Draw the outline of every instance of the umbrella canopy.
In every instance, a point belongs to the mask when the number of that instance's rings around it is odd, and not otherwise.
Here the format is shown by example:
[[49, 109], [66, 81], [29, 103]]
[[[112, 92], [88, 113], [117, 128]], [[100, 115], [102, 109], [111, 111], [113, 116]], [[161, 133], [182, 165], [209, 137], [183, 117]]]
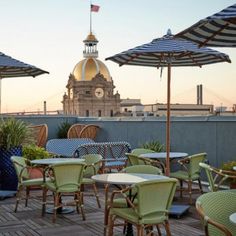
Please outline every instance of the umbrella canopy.
[[35, 77], [42, 74], [46, 73], [50, 73], [36, 67], [32, 65], [27, 64], [15, 59], [0, 52], [0, 114], [1, 112], [1, 81], [3, 78], [18, 77], [25, 77], [30, 76]]
[[213, 15], [201, 20], [188, 28], [177, 34], [176, 33], [176, 37], [178, 37], [196, 42], [199, 46], [226, 47], [236, 47], [236, 4], [234, 4]]
[[170, 92], [171, 70], [171, 66], [197, 66], [201, 67], [202, 65], [215, 63], [220, 62], [230, 62], [228, 55], [219, 52], [208, 48], [199, 48], [197, 44], [185, 40], [179, 39], [175, 39], [169, 29], [167, 34], [161, 38], [154, 39], [152, 42], [133, 48], [115, 55], [111, 57], [106, 58], [106, 60], [110, 60], [119, 64], [120, 66], [125, 65], [130, 65], [147, 66], [159, 68], [162, 67], [168, 67], [167, 92], [167, 111], [166, 134], [166, 150], [167, 154], [166, 161], [166, 174], [169, 175], [170, 167], [169, 163], [170, 141]]

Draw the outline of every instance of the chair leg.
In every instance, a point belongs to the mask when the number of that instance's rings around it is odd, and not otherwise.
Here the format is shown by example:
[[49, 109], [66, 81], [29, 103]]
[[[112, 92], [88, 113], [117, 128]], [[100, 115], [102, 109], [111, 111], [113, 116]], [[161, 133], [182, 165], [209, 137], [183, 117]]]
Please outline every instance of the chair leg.
[[162, 235], [158, 224], [156, 226], [158, 234], [160, 236]]
[[21, 197], [21, 193], [23, 189], [23, 186], [19, 186], [18, 189], [16, 196], [16, 202], [14, 212], [17, 212], [18, 207]]
[[201, 181], [199, 177], [198, 182], [200, 191], [203, 195], [203, 191]]
[[192, 181], [188, 181], [188, 185], [189, 199], [189, 204], [192, 204]]
[[110, 215], [108, 221], [108, 227], [109, 225], [108, 230], [108, 236], [113, 236], [113, 231], [115, 216], [111, 215]]
[[28, 201], [30, 193], [30, 187], [26, 187], [26, 193], [25, 206], [26, 208], [28, 205]]
[[182, 194], [183, 190], [183, 181], [182, 180], [178, 180], [180, 181], [180, 196], [182, 199], [183, 196], [183, 192]]
[[141, 225], [137, 225], [136, 229], [137, 227], [137, 236], [143, 236], [143, 227]]
[[83, 192], [80, 192], [79, 195], [79, 203], [82, 216], [82, 219], [85, 220], [86, 220], [86, 219], [83, 207]]
[[42, 198], [43, 198], [42, 201], [42, 216], [46, 215], [45, 214], [46, 208], [46, 202], [47, 194], [47, 190], [44, 186], [42, 190], [43, 195]]
[[100, 202], [97, 188], [95, 182], [93, 185], [93, 188], [96, 199], [98, 207], [101, 208], [101, 206]]
[[60, 194], [59, 193], [55, 193], [54, 199], [54, 203], [53, 216], [53, 221], [52, 219], [53, 223], [55, 223], [57, 214], [57, 210], [59, 206], [60, 202]]
[[171, 236], [170, 228], [169, 223], [169, 222], [167, 219], [164, 224], [166, 232], [166, 234], [167, 236]]

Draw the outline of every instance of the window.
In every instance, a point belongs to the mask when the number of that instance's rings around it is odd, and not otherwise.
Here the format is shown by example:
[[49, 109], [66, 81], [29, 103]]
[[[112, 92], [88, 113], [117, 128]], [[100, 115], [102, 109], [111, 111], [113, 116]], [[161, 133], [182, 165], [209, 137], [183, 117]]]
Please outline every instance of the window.
[[110, 110], [110, 116], [113, 117], [114, 113], [113, 115], [113, 110]]
[[86, 117], [89, 117], [89, 110], [86, 110]]
[[101, 117], [101, 112], [102, 114], [101, 110], [98, 110], [98, 117]]
[[90, 93], [90, 91], [85, 91], [85, 94], [89, 95]]

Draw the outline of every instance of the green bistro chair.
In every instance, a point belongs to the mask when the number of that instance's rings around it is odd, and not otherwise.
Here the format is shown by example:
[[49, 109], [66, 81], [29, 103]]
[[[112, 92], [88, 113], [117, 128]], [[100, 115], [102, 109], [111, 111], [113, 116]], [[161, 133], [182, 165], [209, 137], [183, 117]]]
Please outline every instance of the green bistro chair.
[[131, 153], [138, 156], [142, 154], [151, 153], [152, 153], [156, 152], [150, 149], [140, 148], [136, 148], [132, 150]]
[[216, 192], [212, 192], [206, 193], [199, 197], [196, 202], [196, 208], [201, 218], [205, 233], [206, 236], [232, 236], [236, 235], [236, 224], [230, 222], [229, 216], [236, 212], [236, 194], [232, 192], [228, 191], [220, 191]]
[[[182, 195], [183, 191], [187, 191], [189, 194], [189, 203], [192, 204], [192, 191], [198, 190], [202, 193], [203, 193], [202, 188], [200, 177], [200, 173], [201, 169], [199, 165], [200, 162], [204, 162], [206, 159], [207, 154], [205, 153], [199, 153], [180, 160], [178, 162], [181, 166], [181, 170], [179, 170], [175, 172], [170, 173], [170, 177], [177, 178], [180, 182], [180, 194], [182, 198]], [[199, 185], [199, 189], [193, 189], [192, 186], [192, 182], [194, 181], [197, 180]], [[183, 182], [187, 182], [188, 186], [187, 190], [183, 188]]]
[[[26, 190], [25, 205], [27, 207], [30, 194], [30, 188], [33, 187], [40, 186], [41, 188], [44, 182], [43, 178], [37, 178], [31, 179], [30, 176], [30, 170], [31, 170], [35, 167], [29, 166], [27, 164], [28, 159], [18, 156], [12, 156], [11, 159], [15, 168], [18, 180], [18, 186], [16, 198], [15, 212], [17, 212], [18, 205], [22, 197], [22, 192], [24, 189]], [[37, 167], [34, 168], [40, 171]]]
[[[117, 225], [115, 225], [115, 219], [121, 219], [136, 226], [137, 230], [137, 236], [145, 235], [143, 233], [144, 230], [152, 230], [152, 226], [157, 226], [156, 227], [160, 236], [160, 230], [159, 225], [162, 224], [164, 225], [167, 235], [171, 236], [168, 219], [168, 214], [175, 192], [177, 180], [170, 178], [168, 179], [146, 181], [133, 185], [133, 186], [120, 191], [127, 202], [129, 206], [122, 208], [117, 208], [113, 206], [113, 202], [115, 198], [116, 193], [113, 194], [111, 198], [111, 208], [109, 214], [109, 236], [113, 236], [113, 227]], [[137, 191], [137, 203], [133, 204], [129, 197], [125, 193], [131, 189]], [[150, 235], [153, 233], [149, 231]]]
[[[47, 203], [47, 191], [49, 190], [53, 192], [54, 196], [53, 220], [53, 224], [56, 220], [57, 210], [63, 207], [63, 204], [61, 198], [64, 195], [69, 195], [73, 194], [77, 212], [79, 213], [79, 208], [80, 208], [83, 220], [85, 220], [85, 215], [83, 209], [83, 194], [81, 191], [81, 187], [83, 175], [85, 164], [81, 163], [69, 162], [64, 162], [66, 163], [55, 164], [48, 167], [45, 171], [45, 176], [49, 175], [51, 181], [46, 181], [44, 185], [43, 192], [43, 199], [42, 216], [44, 216]], [[69, 204], [67, 201], [67, 205]]]
[[[158, 168], [154, 166], [148, 165], [136, 165], [132, 166], [129, 166], [123, 169], [122, 172], [127, 173], [133, 173], [146, 174], [163, 175], [161, 169]], [[113, 200], [113, 207], [120, 208], [125, 208], [127, 207], [127, 203], [125, 198], [122, 197], [118, 198], [117, 196], [117, 198]], [[111, 205], [109, 200], [107, 203], [107, 205], [105, 208], [105, 223], [107, 226], [109, 212]], [[134, 205], [135, 204], [137, 203], [137, 199], [135, 197], [137, 192], [134, 190], [133, 189], [132, 193], [127, 193], [127, 196], [131, 194]], [[121, 191], [117, 191], [118, 193]], [[125, 232], [125, 227], [124, 230]], [[116, 192], [115, 190], [114, 192]], [[122, 186], [121, 187], [122, 189]]]
[[212, 167], [209, 165], [205, 163], [199, 163], [200, 167], [204, 169], [206, 173], [208, 180], [209, 186], [209, 190], [213, 192], [215, 192], [219, 190], [222, 186], [223, 183], [225, 183], [225, 181], [230, 179], [232, 180], [236, 180], [236, 174], [232, 171], [226, 171]]
[[92, 179], [91, 178], [92, 176], [97, 174], [99, 171], [102, 165], [101, 162], [103, 158], [100, 154], [86, 154], [88, 155], [83, 155], [81, 158], [85, 160], [85, 165], [86, 163], [85, 170], [83, 176], [82, 182], [82, 186], [85, 187], [89, 185], [91, 185], [93, 188], [95, 198], [96, 196], [97, 203], [99, 208], [101, 208], [101, 203], [100, 205], [99, 197], [96, 185], [96, 182]]

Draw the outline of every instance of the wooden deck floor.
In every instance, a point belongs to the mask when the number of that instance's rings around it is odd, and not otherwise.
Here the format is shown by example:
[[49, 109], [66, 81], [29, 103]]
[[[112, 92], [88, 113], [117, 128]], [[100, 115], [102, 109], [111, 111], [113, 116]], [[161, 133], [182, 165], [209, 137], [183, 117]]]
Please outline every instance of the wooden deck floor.
[[[100, 197], [102, 205], [101, 209], [98, 208], [94, 197], [86, 196], [84, 206], [86, 217], [86, 221], [82, 220], [81, 216], [74, 212], [70, 214], [58, 215], [56, 223], [52, 223], [52, 215], [48, 214], [44, 217], [41, 217], [41, 192], [38, 190], [34, 190], [33, 194], [36, 198], [29, 200], [28, 207], [24, 207], [24, 201], [19, 205], [18, 212], [14, 214], [15, 198], [8, 198], [0, 201], [0, 236], [19, 236], [24, 235], [31, 236], [37, 236], [41, 235], [46, 236], [63, 236], [61, 235], [70, 236], [78, 235], [85, 236], [96, 236], [94, 235], [103, 236], [104, 204], [104, 192], [102, 186], [99, 187]], [[187, 214], [183, 216], [179, 219], [171, 217], [170, 220], [171, 231], [173, 236], [203, 236], [204, 234], [201, 227], [199, 219], [193, 204]], [[122, 227], [115, 229], [114, 236], [122, 235]], [[187, 198], [181, 199], [177, 198], [174, 200], [181, 204], [187, 203]]]

